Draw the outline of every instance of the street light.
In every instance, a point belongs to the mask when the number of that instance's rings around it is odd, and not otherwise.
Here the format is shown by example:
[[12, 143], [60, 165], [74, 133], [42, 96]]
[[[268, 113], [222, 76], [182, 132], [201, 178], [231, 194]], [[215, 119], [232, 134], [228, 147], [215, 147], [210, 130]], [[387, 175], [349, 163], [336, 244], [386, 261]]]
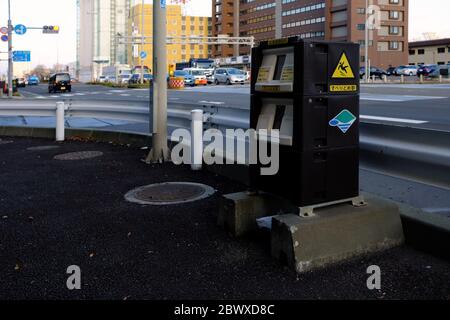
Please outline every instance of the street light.
[[368, 45], [369, 47], [369, 15], [368, 10], [369, 4], [369, 0], [366, 0], [365, 9], [365, 57], [365, 82], [367, 83], [369, 80], [370, 76], [370, 72], [368, 69], [369, 54], [369, 50]]

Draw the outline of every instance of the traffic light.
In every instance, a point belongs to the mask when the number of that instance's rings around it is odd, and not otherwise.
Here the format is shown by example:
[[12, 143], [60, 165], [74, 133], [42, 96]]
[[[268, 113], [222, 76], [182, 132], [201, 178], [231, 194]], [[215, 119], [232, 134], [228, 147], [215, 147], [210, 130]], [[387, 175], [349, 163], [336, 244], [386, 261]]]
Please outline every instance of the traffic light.
[[60, 29], [60, 27], [59, 26], [55, 26], [47, 25], [43, 27], [43, 33], [46, 34], [58, 34]]

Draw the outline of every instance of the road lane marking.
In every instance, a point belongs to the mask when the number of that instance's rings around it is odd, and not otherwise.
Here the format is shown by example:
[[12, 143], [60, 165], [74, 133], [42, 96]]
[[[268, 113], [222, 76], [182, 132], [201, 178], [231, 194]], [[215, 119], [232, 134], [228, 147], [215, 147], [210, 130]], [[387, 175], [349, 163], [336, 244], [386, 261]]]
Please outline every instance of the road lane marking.
[[219, 105], [223, 105], [226, 103], [224, 102], [208, 101], [200, 101], [197, 103], [204, 104], [210, 104]]
[[372, 101], [395, 102], [404, 102], [411, 101], [426, 100], [443, 99], [447, 99], [447, 97], [437, 96], [429, 96], [407, 95], [398, 95], [380, 94], [366, 93], [362, 93], [360, 98], [361, 100]]
[[415, 124], [425, 124], [430, 122], [428, 121], [419, 120], [409, 119], [396, 118], [388, 117], [373, 116], [365, 115], [361, 115], [360, 118], [364, 120], [374, 120], [392, 122], [402, 123]]

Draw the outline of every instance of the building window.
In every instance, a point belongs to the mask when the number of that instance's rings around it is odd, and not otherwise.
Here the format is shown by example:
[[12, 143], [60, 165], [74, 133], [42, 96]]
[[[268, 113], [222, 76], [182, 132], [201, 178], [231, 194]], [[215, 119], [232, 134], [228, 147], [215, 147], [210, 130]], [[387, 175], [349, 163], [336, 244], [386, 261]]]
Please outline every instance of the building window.
[[441, 47], [443, 48], [439, 48], [437, 49], [438, 53], [445, 53], [445, 47]]
[[398, 41], [392, 41], [390, 42], [389, 43], [389, 49], [392, 50], [398, 50], [400, 46]]
[[357, 30], [365, 30], [365, 24], [357, 24]]
[[425, 50], [423, 49], [419, 49], [418, 51], [418, 55], [424, 55], [425, 54]]
[[398, 20], [400, 17], [400, 15], [399, 11], [390, 11], [389, 14], [389, 18], [393, 20]]
[[389, 29], [389, 34], [394, 35], [399, 35], [400, 31], [399, 27], [397, 26], [390, 26]]
[[414, 50], [409, 50], [409, 55], [415, 55], [416, 51]]
[[399, 4], [399, 0], [389, 0], [389, 3], [392, 4], [397, 4], [398, 5]]
[[365, 8], [357, 8], [356, 10], [358, 14], [365, 14]]

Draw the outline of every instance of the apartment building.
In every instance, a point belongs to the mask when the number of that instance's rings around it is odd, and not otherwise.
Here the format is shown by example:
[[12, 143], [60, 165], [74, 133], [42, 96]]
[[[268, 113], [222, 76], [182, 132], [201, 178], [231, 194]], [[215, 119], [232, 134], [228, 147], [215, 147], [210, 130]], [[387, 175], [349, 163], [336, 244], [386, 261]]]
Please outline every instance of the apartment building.
[[[211, 29], [211, 17], [189, 16], [184, 15], [181, 5], [167, 5], [167, 33], [168, 37], [194, 36], [209, 36]], [[143, 31], [145, 37], [153, 35], [153, 5], [149, 4], [144, 4], [144, 8], [140, 3], [139, 5], [132, 6], [129, 19], [130, 34], [139, 37]], [[174, 64], [187, 61], [191, 58], [208, 58], [211, 52], [209, 46], [205, 44], [183, 44], [171, 44], [167, 46], [168, 64]], [[132, 66], [139, 66], [143, 65], [151, 69], [153, 57], [152, 44], [129, 46], [128, 51], [128, 63]], [[141, 59], [140, 54], [143, 50], [146, 54], [145, 59]], [[144, 30], [142, 27], [142, 14], [144, 14]]]
[[[365, 26], [366, 15], [365, 0], [214, 0], [212, 12], [213, 36], [225, 35], [232, 36], [254, 36], [256, 41], [293, 36], [299, 36], [306, 39], [345, 41], [357, 42], [361, 44], [361, 63], [364, 64]], [[408, 0], [370, 0], [369, 14], [376, 19], [377, 29], [369, 31], [369, 58], [372, 65], [386, 68], [391, 65], [407, 64], [408, 58]], [[215, 45], [212, 50], [215, 57], [226, 57], [249, 54], [249, 48], [243, 46]]]
[[446, 64], [450, 65], [450, 38], [445, 39], [440, 39], [424, 41], [410, 42], [409, 45], [409, 64], [413, 65], [430, 64], [446, 65]]

